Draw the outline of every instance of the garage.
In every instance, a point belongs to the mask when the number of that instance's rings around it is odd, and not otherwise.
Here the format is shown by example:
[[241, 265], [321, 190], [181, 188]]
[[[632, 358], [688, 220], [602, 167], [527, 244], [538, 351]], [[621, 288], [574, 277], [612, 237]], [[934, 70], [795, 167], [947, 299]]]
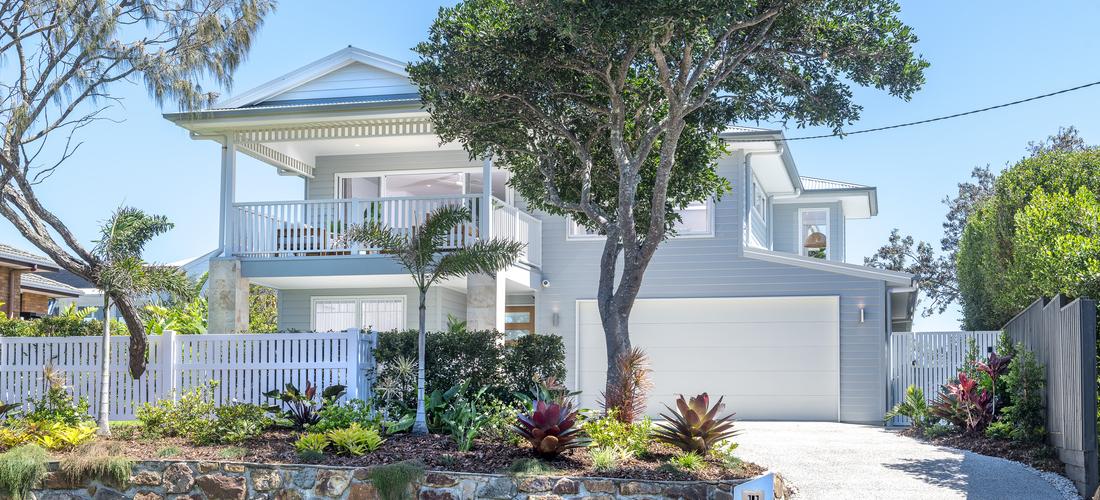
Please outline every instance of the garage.
[[[631, 315], [631, 337], [633, 345], [643, 347], [649, 355], [654, 387], [650, 394], [650, 414], [655, 416], [679, 394], [709, 393], [713, 400], [724, 395], [728, 411], [734, 411], [741, 420], [804, 420], [835, 421], [839, 419], [839, 298], [835, 296], [799, 297], [638, 299]], [[577, 305], [577, 378], [583, 406], [596, 408], [606, 380], [606, 354], [604, 337], [595, 300], [578, 300]]]

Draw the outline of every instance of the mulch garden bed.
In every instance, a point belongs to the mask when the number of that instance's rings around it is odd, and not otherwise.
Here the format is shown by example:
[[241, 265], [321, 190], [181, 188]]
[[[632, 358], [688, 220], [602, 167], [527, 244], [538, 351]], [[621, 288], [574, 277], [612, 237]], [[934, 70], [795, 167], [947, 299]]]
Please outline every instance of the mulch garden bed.
[[[492, 442], [478, 441], [472, 451], [460, 452], [448, 435], [419, 436], [400, 434], [388, 438], [378, 450], [358, 457], [339, 456], [327, 453], [318, 465], [364, 467], [412, 460], [423, 464], [427, 469], [477, 473], [507, 473], [515, 461], [533, 457], [530, 448]], [[237, 461], [272, 464], [301, 464], [293, 444], [298, 435], [294, 432], [277, 430], [235, 446], [195, 446], [180, 438], [112, 438], [109, 442], [118, 444], [125, 456], [137, 460], [160, 460]], [[625, 459], [615, 471], [597, 471], [593, 466], [589, 452], [584, 449], [569, 450], [554, 460], [543, 461], [554, 470], [553, 474], [577, 477], [600, 477], [648, 480], [712, 480], [750, 478], [764, 473], [766, 469], [746, 461], [737, 468], [725, 468], [717, 460], [708, 458], [701, 469], [689, 472], [668, 466], [666, 461], [680, 452], [677, 448], [659, 443], [650, 443], [650, 452], [645, 459]]]
[[998, 457], [1023, 463], [1041, 471], [1053, 472], [1059, 474], [1064, 474], [1065, 466], [1057, 457], [1053, 448], [1045, 444], [1030, 444], [1001, 439], [990, 438], [982, 435], [953, 434], [932, 438], [924, 437], [912, 428], [908, 428], [898, 432], [903, 435], [927, 442], [934, 445], [961, 449], [984, 455]]

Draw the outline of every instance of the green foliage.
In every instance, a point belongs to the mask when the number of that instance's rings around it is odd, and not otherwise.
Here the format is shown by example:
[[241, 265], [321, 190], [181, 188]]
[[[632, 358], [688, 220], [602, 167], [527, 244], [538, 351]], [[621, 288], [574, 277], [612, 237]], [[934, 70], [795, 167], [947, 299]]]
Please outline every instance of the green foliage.
[[693, 452], [686, 452], [674, 456], [670, 458], [668, 463], [675, 468], [688, 472], [700, 470], [705, 466], [705, 462], [702, 456]]
[[480, 433], [489, 420], [489, 415], [483, 412], [481, 406], [484, 399], [485, 387], [472, 394], [465, 394], [465, 386], [459, 386], [460, 388], [455, 398], [449, 401], [439, 418], [443, 430], [449, 433], [460, 451], [469, 451], [473, 446], [473, 441]]
[[630, 423], [623, 423], [616, 414], [617, 410], [612, 409], [605, 415], [599, 418], [586, 420], [583, 425], [584, 432], [591, 440], [593, 446], [603, 449], [617, 448], [629, 456], [640, 457], [647, 453], [653, 430], [653, 423], [648, 417], [644, 417], [640, 422]]
[[268, 417], [266, 409], [257, 405], [248, 403], [235, 403], [216, 407], [213, 412], [213, 418], [205, 428], [193, 436], [188, 436], [198, 444], [236, 444], [249, 440], [258, 436], [273, 425], [272, 419]]
[[1037, 362], [1033, 353], [1024, 348], [1023, 344], [1017, 344], [1016, 349], [1017, 354], [1010, 363], [1008, 370], [1003, 379], [1011, 398], [1011, 404], [1003, 409], [1003, 419], [1012, 427], [1010, 435], [1013, 440], [1033, 443], [1042, 442], [1045, 437], [1045, 409], [1043, 405], [1043, 393], [1045, 384], [1043, 367]]
[[622, 449], [614, 446], [601, 446], [591, 448], [589, 452], [592, 460], [593, 468], [598, 472], [605, 473], [617, 469], [622, 461], [630, 455]]
[[1012, 439], [1013, 431], [1014, 429], [1011, 423], [1006, 420], [1001, 420], [991, 423], [985, 430], [985, 435], [990, 438], [997, 439]]
[[62, 422], [23, 420], [17, 422], [0, 427], [0, 449], [8, 448], [28, 444], [34, 444], [52, 451], [68, 451], [95, 438], [97, 427], [93, 422], [82, 422], [75, 425], [70, 425]]
[[[50, 316], [28, 320], [20, 319], [10, 319], [3, 315], [0, 319], [0, 337], [59, 337], [82, 336], [97, 336], [102, 335], [103, 325], [101, 321], [95, 319], [83, 320], [60, 316]], [[112, 335], [127, 335], [127, 330], [124, 323], [112, 319]]]
[[399, 462], [370, 468], [368, 474], [369, 479], [376, 489], [381, 500], [403, 500], [409, 493], [409, 487], [423, 475], [424, 471], [421, 465], [411, 462]]
[[588, 442], [582, 438], [582, 431], [577, 424], [578, 414], [571, 402], [555, 403], [550, 403], [543, 401], [537, 401], [535, 406], [529, 414], [521, 414], [517, 417], [516, 432], [529, 442], [534, 453], [542, 457], [553, 458], [565, 451], [586, 446]]
[[138, 409], [136, 416], [143, 434], [149, 437], [182, 437], [195, 444], [201, 445], [220, 444], [236, 444], [258, 436], [273, 424], [265, 408], [253, 404], [237, 403], [221, 406], [216, 405], [212, 392], [218, 385], [218, 381], [212, 381], [203, 386], [198, 386], [180, 395], [176, 400], [168, 399], [160, 400], [153, 404], [147, 403]]
[[503, 355], [503, 381], [509, 393], [519, 392], [527, 389], [533, 381], [551, 379], [563, 380], [566, 376], [564, 339], [560, 336], [549, 334], [530, 334], [506, 342]]
[[617, 382], [608, 386], [601, 403], [608, 415], [617, 418], [625, 423], [632, 423], [645, 412], [647, 404], [647, 394], [652, 385], [649, 379], [650, 372], [648, 358], [642, 349], [635, 346], [621, 353], [616, 360], [618, 377]]
[[898, 403], [889, 411], [884, 415], [884, 420], [888, 421], [900, 416], [910, 418], [915, 429], [921, 431], [936, 420], [931, 414], [923, 391], [915, 385], [910, 385], [906, 390], [904, 401]]
[[372, 410], [370, 404], [362, 400], [353, 399], [346, 402], [326, 405], [318, 411], [318, 421], [307, 428], [312, 432], [325, 432], [329, 430], [347, 428], [354, 424], [358, 424], [363, 427], [378, 428], [382, 425], [381, 414]]
[[40, 447], [32, 444], [15, 448], [0, 454], [0, 492], [6, 493], [14, 500], [20, 500], [28, 497], [30, 489], [44, 477], [47, 471], [48, 454]]
[[724, 408], [721, 397], [712, 408], [707, 392], [686, 400], [681, 394], [676, 401], [676, 411], [666, 405], [669, 412], [660, 414], [666, 421], [658, 424], [654, 436], [658, 440], [678, 447], [688, 453], [706, 454], [714, 444], [733, 437], [739, 433], [733, 427], [733, 414], [718, 416]]
[[937, 422], [923, 429], [923, 435], [929, 439], [934, 439], [948, 435], [957, 432], [957, 428], [952, 425], [953, 424], [942, 422]]
[[248, 453], [248, 449], [241, 447], [231, 446], [220, 449], [217, 453], [220, 458], [228, 460], [239, 460], [245, 457]]
[[179, 447], [175, 446], [168, 446], [161, 448], [156, 451], [156, 456], [162, 458], [168, 458], [178, 456], [182, 451]]
[[734, 454], [736, 449], [738, 448], [738, 444], [732, 440], [724, 440], [711, 447], [710, 455], [720, 461], [723, 467], [729, 470], [739, 470], [743, 468], [744, 462]]
[[323, 456], [326, 449], [329, 445], [329, 438], [325, 433], [315, 432], [310, 432], [301, 435], [296, 441], [294, 445], [299, 458], [308, 463], [319, 461]]
[[374, 428], [365, 428], [356, 422], [343, 429], [332, 429], [324, 433], [330, 445], [337, 453], [355, 456], [360, 456], [368, 452], [373, 452], [381, 445], [384, 440]]
[[249, 333], [274, 333], [278, 331], [278, 295], [277, 290], [259, 285], [251, 284], [249, 292]]
[[266, 407], [266, 410], [278, 415], [291, 426], [296, 429], [301, 430], [311, 425], [318, 423], [320, 417], [318, 412], [326, 406], [333, 405], [342, 397], [346, 390], [346, 386], [338, 384], [331, 385], [320, 392], [320, 401], [318, 401], [318, 387], [308, 380], [305, 390], [300, 390], [294, 384], [287, 382], [282, 391], [275, 389], [262, 393], [264, 397], [277, 400], [278, 404]]
[[[208, 302], [202, 291], [207, 281], [207, 273], [191, 283], [191, 293], [186, 297], [170, 300], [163, 304], [150, 304], [145, 307], [143, 312], [146, 330], [155, 334], [163, 334], [167, 329], [182, 334], [207, 334]], [[249, 290], [249, 333], [273, 333], [278, 331], [277, 318], [277, 290], [252, 284]]]
[[63, 457], [59, 465], [59, 470], [73, 482], [79, 482], [89, 479], [98, 479], [114, 485], [121, 486], [128, 484], [132, 473], [134, 461], [122, 455], [119, 446], [96, 442], [81, 447], [74, 452]]
[[31, 400], [30, 405], [33, 409], [23, 415], [25, 420], [37, 422], [59, 423], [69, 426], [75, 426], [92, 420], [89, 414], [89, 405], [85, 398], [74, 401], [63, 383], [62, 374], [47, 367], [44, 375], [47, 380], [48, 386], [46, 391], [40, 398]]
[[550, 464], [542, 460], [534, 458], [520, 458], [513, 461], [509, 466], [507, 470], [508, 473], [517, 476], [534, 476], [551, 475], [559, 471]]
[[514, 402], [510, 403], [491, 397], [480, 406], [486, 420], [480, 431], [481, 438], [494, 443], [504, 443], [517, 444], [521, 442], [520, 437], [515, 433], [513, 428], [520, 411], [520, 403]]

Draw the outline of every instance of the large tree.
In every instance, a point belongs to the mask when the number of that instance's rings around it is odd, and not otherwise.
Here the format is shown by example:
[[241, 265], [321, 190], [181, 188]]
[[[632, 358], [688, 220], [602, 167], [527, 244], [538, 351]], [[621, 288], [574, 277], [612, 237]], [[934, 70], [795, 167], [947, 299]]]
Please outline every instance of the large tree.
[[513, 172], [511, 184], [534, 209], [568, 217], [605, 236], [596, 296], [607, 346], [609, 388], [618, 378], [615, 360], [630, 348], [628, 320], [645, 272], [660, 243], [673, 232], [680, 208], [725, 194], [730, 185], [716, 173], [715, 162], [726, 150], [717, 135], [731, 123], [767, 120], [829, 126], [837, 132], [858, 118], [861, 108], [853, 102], [850, 85], [871, 86], [906, 99], [922, 85], [926, 62], [912, 53], [917, 37], [898, 18], [899, 6], [892, 0], [696, 0], [655, 0], [647, 2], [540, 0], [471, 0], [441, 11], [426, 41], [415, 47], [421, 58], [409, 67], [442, 139], [460, 141], [473, 156], [491, 155]]
[[[0, 58], [6, 63], [0, 82], [0, 214], [14, 225], [22, 235], [62, 267], [99, 285], [104, 282], [105, 263], [82, 243], [75, 233], [40, 199], [35, 190], [61, 166], [72, 161], [80, 141], [78, 131], [110, 116], [110, 107], [118, 100], [112, 93], [113, 84], [141, 82], [158, 104], [173, 100], [182, 108], [193, 108], [212, 103], [218, 94], [204, 90], [201, 84], [205, 81], [228, 87], [232, 73], [245, 56], [263, 17], [274, 8], [272, 0], [24, 0], [0, 2]], [[130, 373], [136, 377], [144, 372], [146, 344], [139, 311], [130, 297], [112, 292], [109, 297], [125, 320], [130, 334]]]

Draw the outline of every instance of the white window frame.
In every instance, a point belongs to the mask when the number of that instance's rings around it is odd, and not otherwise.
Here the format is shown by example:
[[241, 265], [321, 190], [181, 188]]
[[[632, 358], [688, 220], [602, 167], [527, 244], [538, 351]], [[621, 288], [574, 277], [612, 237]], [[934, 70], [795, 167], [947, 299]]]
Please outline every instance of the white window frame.
[[[340, 199], [341, 194], [340, 189], [343, 180], [353, 178], [379, 177], [379, 191], [381, 197], [386, 197], [386, 176], [417, 174], [459, 174], [482, 173], [483, 167], [456, 167], [450, 168], [391, 170], [340, 172], [334, 174], [333, 199]], [[505, 193], [506, 199], [502, 200], [506, 203], [514, 205], [514, 190], [506, 185]], [[466, 177], [464, 174], [462, 178], [463, 186], [463, 192], [467, 191], [468, 186]], [[511, 173], [504, 169], [493, 169], [500, 171]], [[467, 194], [480, 194], [480, 192]]]
[[[767, 222], [767, 195], [761, 186], [759, 181], [754, 173], [752, 176], [751, 197], [753, 211], [759, 216], [762, 221]], [[760, 199], [762, 202], [762, 206], [757, 207], [758, 194]]]
[[[680, 232], [671, 238], [675, 239], [710, 238], [714, 237], [715, 229], [715, 204], [713, 199], [706, 200], [707, 220], [707, 227], [704, 231], [690, 232]], [[566, 241], [584, 241], [601, 240], [605, 239], [606, 235], [581, 233], [580, 230], [581, 226], [571, 217], [566, 216]]]
[[[339, 301], [355, 301], [355, 317], [358, 323], [362, 321], [363, 310], [362, 305], [364, 300], [395, 300], [401, 303], [402, 314], [400, 316], [400, 325], [397, 331], [404, 331], [407, 327], [407, 319], [408, 315], [407, 298], [405, 295], [362, 295], [340, 296], [321, 296], [311, 296], [310, 301], [310, 309], [309, 313], [310, 321], [310, 331], [316, 331], [316, 306], [317, 302]], [[368, 326], [361, 324], [357, 328], [364, 329]]]
[[828, 207], [803, 207], [798, 209], [798, 222], [795, 229], [796, 233], [795, 242], [800, 256], [809, 257], [807, 250], [803, 245], [806, 236], [802, 234], [804, 212], [811, 211], [825, 211], [825, 229], [824, 233], [826, 237], [825, 260], [831, 260], [833, 243], [834, 245], [831, 224], [831, 209]]

